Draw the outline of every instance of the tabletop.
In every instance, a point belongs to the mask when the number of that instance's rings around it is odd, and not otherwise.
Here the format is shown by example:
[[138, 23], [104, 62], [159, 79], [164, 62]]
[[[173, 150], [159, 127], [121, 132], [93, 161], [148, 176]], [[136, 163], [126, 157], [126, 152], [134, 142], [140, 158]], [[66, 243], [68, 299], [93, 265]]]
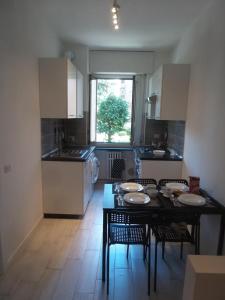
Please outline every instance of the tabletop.
[[113, 184], [105, 184], [103, 206], [103, 210], [108, 211], [115, 209], [122, 210], [136, 210], [157, 211], [161, 211], [175, 213], [187, 212], [194, 213], [192, 212], [203, 214], [224, 214], [225, 210], [224, 206], [207, 194], [207, 192], [203, 190], [200, 191], [200, 193], [206, 200], [206, 204], [202, 206], [192, 206], [184, 205], [176, 201], [172, 201], [168, 198], [164, 197], [160, 192], [155, 198], [151, 198], [151, 201], [147, 204], [142, 205], [128, 204], [119, 197], [114, 190]]

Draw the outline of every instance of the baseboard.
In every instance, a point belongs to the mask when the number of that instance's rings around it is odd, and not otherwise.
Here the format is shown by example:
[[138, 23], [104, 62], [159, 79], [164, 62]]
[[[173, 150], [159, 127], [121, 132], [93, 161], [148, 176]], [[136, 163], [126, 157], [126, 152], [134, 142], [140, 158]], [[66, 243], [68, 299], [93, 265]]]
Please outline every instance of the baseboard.
[[5, 265], [3, 262], [3, 272], [5, 272], [16, 259], [19, 255], [24, 249], [26, 243], [40, 222], [43, 218], [43, 216], [40, 216], [38, 220], [35, 223], [35, 224], [25, 237], [23, 240], [16, 249], [13, 253], [9, 258], [6, 263]]
[[65, 219], [82, 219], [83, 217], [82, 215], [70, 214], [59, 214], [55, 213], [57, 214], [51, 213], [44, 213], [44, 218], [50, 218]]

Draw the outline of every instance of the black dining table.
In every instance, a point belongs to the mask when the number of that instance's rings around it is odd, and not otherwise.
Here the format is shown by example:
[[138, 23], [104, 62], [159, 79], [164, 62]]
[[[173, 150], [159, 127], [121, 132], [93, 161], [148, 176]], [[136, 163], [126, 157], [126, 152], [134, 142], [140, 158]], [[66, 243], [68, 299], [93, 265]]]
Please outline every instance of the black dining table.
[[204, 215], [220, 215], [220, 227], [217, 248], [217, 255], [222, 255], [223, 249], [225, 226], [225, 207], [216, 200], [210, 196], [207, 192], [201, 189], [200, 193], [206, 200], [206, 204], [202, 206], [196, 206], [184, 205], [180, 203], [175, 198], [175, 201], [171, 201], [170, 199], [165, 197], [159, 192], [156, 197], [152, 198], [148, 204], [140, 205], [133, 204], [129, 204], [124, 201], [122, 196], [117, 191], [115, 188], [115, 184], [105, 184], [104, 187], [103, 212], [103, 234], [102, 257], [102, 280], [105, 281], [105, 271], [106, 249], [108, 237], [107, 238], [108, 215], [111, 211], [139, 211], [141, 210], [147, 212], [151, 216], [156, 213], [175, 216], [180, 214], [181, 215], [188, 215], [199, 214], [199, 216]]

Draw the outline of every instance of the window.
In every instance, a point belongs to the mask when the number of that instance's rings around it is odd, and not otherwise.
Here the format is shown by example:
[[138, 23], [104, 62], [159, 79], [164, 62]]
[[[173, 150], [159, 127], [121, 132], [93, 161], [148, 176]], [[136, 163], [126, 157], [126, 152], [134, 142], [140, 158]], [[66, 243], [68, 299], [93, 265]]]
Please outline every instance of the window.
[[91, 141], [99, 143], [122, 143], [129, 144], [131, 143], [132, 121], [132, 110], [133, 88], [133, 77], [128, 78], [95, 78], [91, 79], [90, 89], [91, 101], [91, 107], [90, 109], [91, 113], [90, 117], [91, 121], [90, 123], [91, 127]]

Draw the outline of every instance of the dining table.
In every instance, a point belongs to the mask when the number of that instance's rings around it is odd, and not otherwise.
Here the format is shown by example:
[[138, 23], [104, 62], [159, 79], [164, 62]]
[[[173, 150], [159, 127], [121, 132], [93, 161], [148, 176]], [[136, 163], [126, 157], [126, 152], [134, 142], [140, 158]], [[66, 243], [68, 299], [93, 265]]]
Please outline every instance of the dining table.
[[123, 211], [128, 212], [133, 211], [145, 211], [151, 217], [155, 214], [175, 217], [181, 215], [188, 215], [199, 214], [199, 216], [204, 215], [218, 215], [220, 218], [220, 224], [217, 247], [217, 255], [222, 255], [223, 251], [224, 236], [225, 230], [225, 208], [222, 204], [212, 197], [204, 190], [200, 189], [200, 195], [204, 197], [206, 201], [204, 205], [198, 206], [185, 205], [176, 200], [171, 201], [170, 198], [165, 197], [162, 193], [158, 192], [156, 196], [151, 198], [151, 200], [149, 203], [140, 205], [132, 204], [127, 203], [123, 198], [124, 194], [118, 191], [116, 184], [109, 183], [104, 185], [103, 210], [103, 228], [102, 235], [103, 233], [102, 256], [102, 281], [105, 281], [106, 255], [106, 251], [108, 239], [107, 233], [108, 223], [108, 214], [113, 211]]

